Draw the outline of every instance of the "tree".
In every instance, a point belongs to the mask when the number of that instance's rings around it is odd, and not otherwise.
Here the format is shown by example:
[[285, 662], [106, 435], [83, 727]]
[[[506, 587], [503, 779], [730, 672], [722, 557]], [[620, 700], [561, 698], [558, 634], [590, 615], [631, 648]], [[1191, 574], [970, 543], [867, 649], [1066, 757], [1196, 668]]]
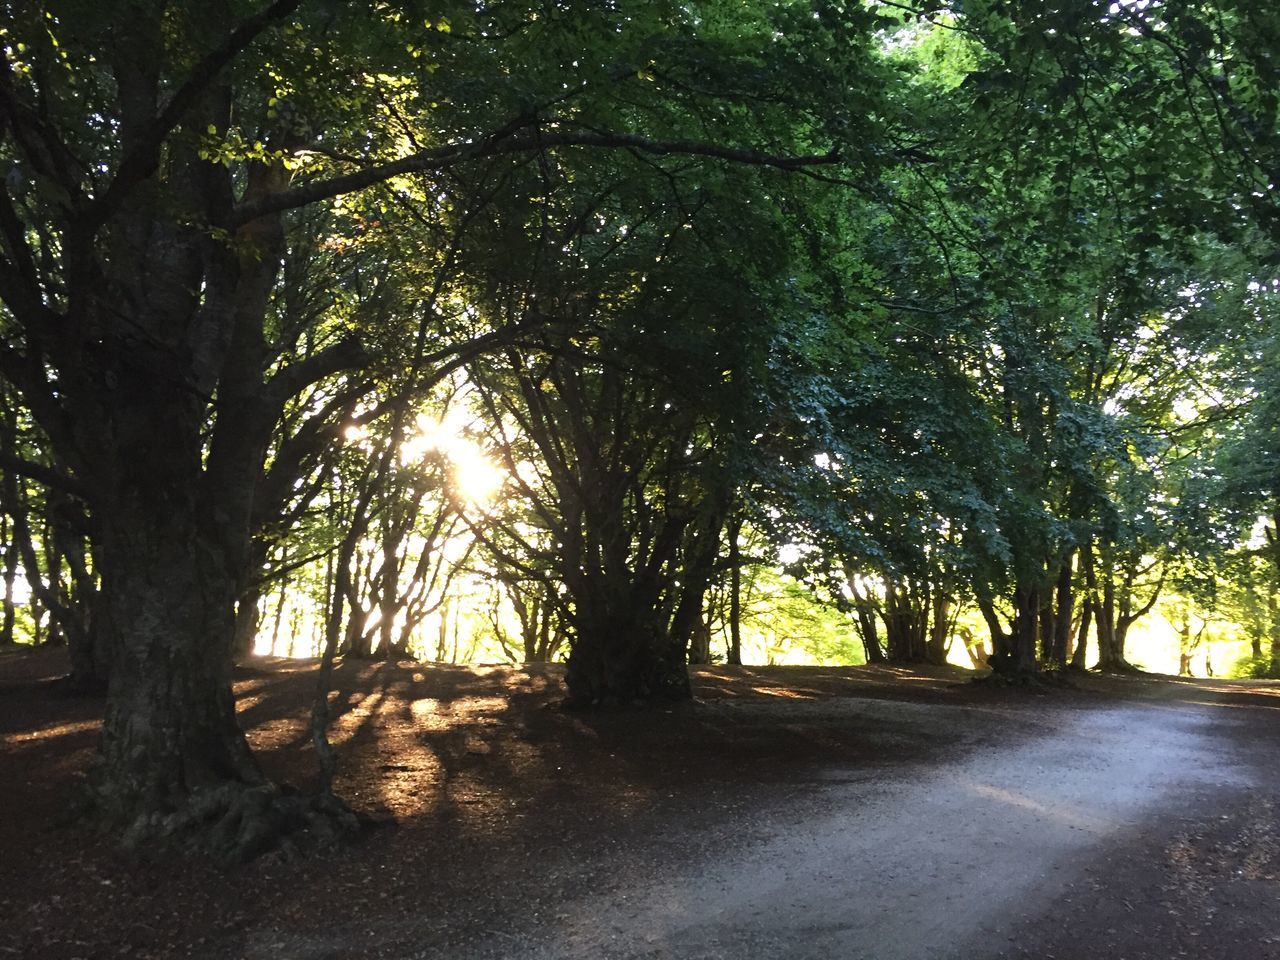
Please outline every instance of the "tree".
[[[652, 139], [647, 130], [669, 131], [714, 96], [646, 90], [646, 52], [665, 27], [682, 36], [682, 66], [728, 63], [743, 52], [724, 48], [725, 21], [710, 21], [702, 38], [697, 15], [665, 4], [636, 19], [601, 9], [586, 22], [552, 18], [536, 62], [509, 39], [534, 23], [533, 10], [452, 5], [423, 18], [370, 3], [337, 8], [279, 0], [264, 6], [229, 0], [175, 8], [150, 3], [21, 5], [11, 11], [0, 94], [8, 175], [0, 202], [0, 289], [7, 335], [0, 368], [46, 436], [58, 471], [74, 478], [92, 519], [111, 658], [111, 689], [95, 792], [101, 812], [138, 842], [216, 823], [215, 847], [238, 856], [252, 853], [302, 818], [323, 826], [320, 809], [275, 791], [259, 770], [235, 722], [229, 679], [236, 602], [246, 587], [255, 508], [276, 426], [292, 399], [313, 384], [370, 363], [372, 345], [352, 315], [289, 320], [306, 334], [303, 352], [273, 338], [267, 319], [283, 296], [281, 266], [294, 239], [294, 211], [386, 183], [381, 197], [418, 218], [453, 170], [569, 146], [699, 155], [794, 169], [832, 161], [829, 127], [772, 155], [727, 136], [755, 131], [701, 118], [706, 141]], [[417, 365], [429, 371], [477, 342], [428, 351], [419, 326]], [[623, 108], [607, 94], [606, 78], [633, 87], [647, 106]], [[583, 36], [594, 42], [570, 74], [567, 54]], [[753, 18], [749, 37], [768, 36], [771, 23]], [[824, 66], [786, 54], [816, 75]], [[417, 90], [440, 91], [428, 102]]]

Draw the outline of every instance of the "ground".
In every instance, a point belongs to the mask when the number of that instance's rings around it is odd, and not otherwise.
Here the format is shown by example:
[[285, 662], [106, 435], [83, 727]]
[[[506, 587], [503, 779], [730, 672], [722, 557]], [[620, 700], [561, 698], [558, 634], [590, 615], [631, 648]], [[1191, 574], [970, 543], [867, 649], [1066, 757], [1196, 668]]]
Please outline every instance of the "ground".
[[[342, 752], [338, 791], [377, 822], [355, 846], [293, 860], [270, 855], [239, 869], [170, 857], [141, 862], [73, 820], [78, 784], [91, 765], [101, 702], [67, 697], [53, 680], [67, 668], [58, 651], [0, 656], [0, 957], [298, 958], [869, 958], [1280, 958], [1280, 684], [1089, 677], [1071, 688], [1011, 689], [975, 684], [962, 671], [873, 668], [706, 668], [695, 671], [696, 704], [657, 710], [566, 713], [559, 668], [459, 667], [420, 664], [348, 665], [339, 668], [335, 738]], [[305, 787], [314, 767], [304, 726], [315, 664], [275, 660], [238, 673], [242, 720], [272, 775]]]

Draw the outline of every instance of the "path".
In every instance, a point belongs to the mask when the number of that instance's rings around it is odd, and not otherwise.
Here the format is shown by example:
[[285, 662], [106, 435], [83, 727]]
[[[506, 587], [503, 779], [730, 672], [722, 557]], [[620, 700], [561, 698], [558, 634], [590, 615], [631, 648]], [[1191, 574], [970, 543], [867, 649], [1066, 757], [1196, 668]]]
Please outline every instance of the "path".
[[[903, 960], [1008, 956], [1029, 926], [1042, 937], [1046, 926], [1036, 918], [1070, 909], [1071, 894], [1086, 880], [1088, 869], [1136, 838], [1216, 812], [1254, 787], [1260, 767], [1280, 761], [1280, 741], [1255, 736], [1258, 714], [1212, 703], [1159, 702], [1049, 712], [1038, 717], [1038, 732], [1009, 746], [985, 744], [953, 761], [912, 764], [870, 775], [851, 769], [828, 769], [820, 800], [804, 821], [780, 826], [767, 840], [697, 862], [669, 862], [634, 875], [621, 888], [561, 905], [552, 920], [475, 942], [467, 957], [524, 957], [562, 960], [618, 958], [815, 958]], [[976, 729], [1028, 723], [1026, 712], [999, 708], [855, 701], [850, 719]], [[1065, 931], [1043, 956], [1092, 956], [1103, 931]], [[1280, 954], [1263, 937], [1239, 955], [1261, 958]], [[1152, 956], [1177, 956], [1168, 944], [1151, 943]], [[1130, 904], [1128, 909], [1155, 912], [1168, 903]], [[1272, 911], [1280, 884], [1271, 880]], [[1207, 943], [1205, 956], [1225, 955]], [[626, 875], [627, 863], [606, 868]]]

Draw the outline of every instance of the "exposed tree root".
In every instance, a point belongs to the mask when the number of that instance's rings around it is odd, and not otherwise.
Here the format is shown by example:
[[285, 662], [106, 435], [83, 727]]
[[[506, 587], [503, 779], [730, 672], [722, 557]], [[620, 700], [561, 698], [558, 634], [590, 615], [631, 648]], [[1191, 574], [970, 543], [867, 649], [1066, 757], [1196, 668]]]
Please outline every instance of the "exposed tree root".
[[308, 795], [288, 793], [273, 784], [247, 784], [230, 782], [194, 792], [184, 806], [175, 811], [150, 813], [137, 817], [124, 833], [124, 845], [135, 852], [152, 847], [178, 847], [185, 850], [197, 850], [224, 862], [242, 863], [275, 849], [293, 857], [307, 850], [332, 846], [355, 835], [363, 825], [360, 818], [333, 794]]
[[1079, 689], [1065, 670], [1055, 669], [1053, 670], [994, 672], [974, 679], [972, 683], [1004, 688], [1023, 689], [1035, 692], [1045, 692], [1055, 689]]
[[95, 697], [104, 696], [107, 691], [108, 684], [105, 678], [94, 676], [87, 676], [73, 672], [56, 678], [53, 682], [52, 688], [61, 695], [72, 697]]
[[1099, 673], [1112, 675], [1133, 676], [1147, 676], [1148, 672], [1137, 667], [1127, 661], [1121, 661], [1114, 663], [1109, 663], [1105, 665], [1100, 665], [1096, 668]]

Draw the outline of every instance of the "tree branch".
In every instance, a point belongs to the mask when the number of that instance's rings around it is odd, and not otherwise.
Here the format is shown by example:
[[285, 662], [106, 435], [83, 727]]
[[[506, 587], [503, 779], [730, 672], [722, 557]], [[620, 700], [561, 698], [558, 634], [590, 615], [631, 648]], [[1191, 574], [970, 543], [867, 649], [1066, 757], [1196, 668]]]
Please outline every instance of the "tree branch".
[[269, 379], [267, 387], [271, 400], [275, 406], [280, 407], [290, 398], [308, 386], [327, 376], [345, 369], [358, 369], [368, 362], [369, 356], [356, 338], [350, 337], [322, 350], [307, 358], [284, 367]]
[[205, 56], [195, 67], [149, 126], [137, 148], [124, 157], [113, 179], [100, 198], [89, 207], [88, 219], [99, 224], [107, 218], [133, 186], [152, 175], [159, 162], [161, 148], [166, 137], [178, 126], [215, 78], [273, 23], [293, 13], [301, 4], [302, 0], [276, 0], [257, 14], [245, 20], [228, 34], [223, 43]]
[[239, 226], [260, 217], [357, 191], [404, 174], [444, 169], [470, 160], [561, 147], [626, 148], [656, 155], [684, 155], [703, 156], [745, 164], [791, 170], [837, 162], [839, 153], [834, 149], [824, 154], [791, 156], [766, 154], [755, 150], [687, 140], [656, 140], [630, 133], [542, 130], [515, 136], [504, 132], [476, 141], [463, 141], [430, 148], [400, 159], [332, 178], [315, 181], [272, 195], [239, 204], [232, 212], [227, 227]]
[[0, 469], [13, 475], [25, 477], [52, 488], [87, 500], [87, 493], [83, 485], [74, 479], [52, 468], [36, 463], [6, 452], [0, 451]]

